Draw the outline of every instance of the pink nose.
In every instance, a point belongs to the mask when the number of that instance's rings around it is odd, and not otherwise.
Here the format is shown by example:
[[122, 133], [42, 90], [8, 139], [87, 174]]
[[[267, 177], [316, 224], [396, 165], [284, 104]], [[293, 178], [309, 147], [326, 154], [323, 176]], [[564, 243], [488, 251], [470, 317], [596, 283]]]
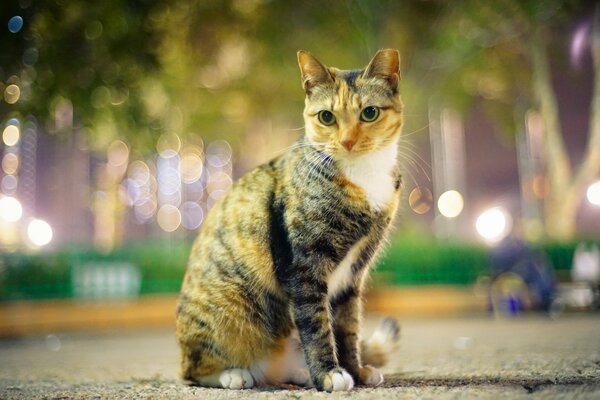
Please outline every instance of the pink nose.
[[340, 142], [343, 147], [348, 151], [351, 151], [353, 147], [356, 143], [356, 140], [346, 139]]

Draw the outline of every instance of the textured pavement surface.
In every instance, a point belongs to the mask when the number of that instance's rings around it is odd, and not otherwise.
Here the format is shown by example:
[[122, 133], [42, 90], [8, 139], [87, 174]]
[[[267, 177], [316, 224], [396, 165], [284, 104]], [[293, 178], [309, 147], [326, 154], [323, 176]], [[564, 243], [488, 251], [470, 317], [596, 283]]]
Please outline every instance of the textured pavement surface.
[[[0, 341], [0, 399], [163, 399], [304, 399], [317, 398], [340, 399], [402, 399], [528, 398], [600, 399], [600, 314], [575, 314], [552, 319], [541, 316], [531, 316], [499, 320], [486, 317], [423, 319], [400, 319], [402, 328], [400, 349], [385, 370], [386, 380], [380, 388], [357, 388], [350, 392], [328, 394], [295, 387], [264, 387], [243, 391], [231, 391], [187, 386], [178, 379], [178, 351], [172, 330], [133, 331], [90, 334], [58, 333], [21, 339]], [[373, 329], [378, 318], [371, 316], [365, 326], [366, 333]]]

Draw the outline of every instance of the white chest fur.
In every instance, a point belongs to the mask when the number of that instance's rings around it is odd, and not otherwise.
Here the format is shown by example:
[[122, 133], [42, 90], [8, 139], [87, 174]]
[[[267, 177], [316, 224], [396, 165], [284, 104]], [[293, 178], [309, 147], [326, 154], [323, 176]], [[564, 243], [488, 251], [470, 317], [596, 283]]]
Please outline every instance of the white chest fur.
[[366, 243], [366, 238], [363, 238], [356, 243], [350, 250], [331, 275], [328, 280], [328, 295], [330, 298], [335, 296], [340, 293], [353, 283], [354, 275], [352, 271], [352, 266], [356, 260], [358, 258]]
[[395, 190], [394, 186], [395, 182], [392, 173], [397, 161], [397, 143], [393, 142], [391, 145], [361, 157], [343, 162], [341, 168], [347, 179], [364, 190], [367, 200], [372, 208], [379, 210], [384, 209], [391, 199]]

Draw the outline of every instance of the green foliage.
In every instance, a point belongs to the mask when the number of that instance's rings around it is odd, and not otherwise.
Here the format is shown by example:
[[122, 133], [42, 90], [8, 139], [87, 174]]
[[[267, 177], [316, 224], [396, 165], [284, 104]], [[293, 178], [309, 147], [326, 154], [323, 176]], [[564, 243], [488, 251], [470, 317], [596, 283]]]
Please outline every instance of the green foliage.
[[[69, 125], [62, 133], [54, 120], [57, 103], [66, 99], [73, 105], [76, 129], [83, 129], [97, 149], [104, 147], [116, 137], [125, 138], [136, 148], [152, 148], [158, 135], [164, 132], [175, 132], [185, 137], [225, 138], [238, 145], [251, 127], [262, 121], [271, 120], [275, 126], [299, 126], [303, 98], [295, 58], [297, 49], [309, 49], [327, 63], [346, 68], [363, 66], [376, 50], [383, 47], [401, 48], [406, 57], [408, 88], [412, 77], [418, 79], [419, 69], [411, 66], [418, 49], [431, 34], [427, 23], [438, 14], [437, 5], [426, 2], [364, 1], [304, 2], [300, 4], [282, 1], [261, 2], [248, 0], [224, 1], [122, 1], [97, 2], [53, 0], [23, 1], [21, 5], [4, 3], [0, 16], [4, 22], [13, 15], [22, 15], [26, 24], [20, 33], [1, 36], [0, 80], [5, 82], [14, 75], [26, 89], [22, 100], [15, 107], [2, 103], [0, 113], [17, 110], [25, 114], [32, 113], [45, 122], [50, 131], [67, 135], [71, 133]], [[36, 63], [23, 63], [23, 54], [33, 48], [38, 54]]]
[[[0, 254], [0, 301], [59, 298], [72, 298], [75, 294], [72, 279], [72, 270], [84, 264], [101, 262], [105, 264], [126, 262], [136, 266], [141, 274], [140, 294], [175, 293], [180, 290], [191, 243], [175, 242], [169, 243], [162, 242], [146, 243], [130, 243], [107, 254], [84, 248], [65, 250], [47, 254], [32, 255], [18, 254]], [[442, 243], [398, 236], [375, 268], [374, 277], [376, 283], [390, 285], [423, 285], [436, 284], [467, 285], [474, 284], [479, 276], [489, 273], [488, 249], [478, 245], [459, 243]], [[558, 271], [569, 271], [577, 243], [548, 243], [535, 248], [546, 254], [552, 266]]]
[[58, 252], [53, 254], [44, 255], [18, 254], [4, 254], [0, 256], [0, 300], [24, 299], [41, 299], [70, 297], [71, 287], [69, 258], [66, 254]]
[[[431, 102], [467, 112], [475, 101], [483, 101], [483, 108], [498, 124], [501, 131], [514, 133], [514, 102], [533, 104], [530, 92], [529, 44], [533, 31], [542, 30], [549, 45], [557, 39], [551, 33], [569, 20], [590, 10], [589, 2], [574, 0], [513, 0], [490, 2], [468, 0], [456, 2], [424, 1], [402, 2], [390, 0], [314, 1], [305, 2], [238, 0], [149, 0], [93, 2], [81, 0], [23, 0], [1, 3], [0, 14], [2, 23], [14, 15], [22, 15], [26, 24], [21, 32], [0, 34], [0, 81], [7, 83], [13, 76], [24, 88], [23, 100], [13, 107], [0, 101], [0, 116], [12, 112], [33, 113], [54, 132], [55, 107], [62, 98], [74, 104], [75, 130], [84, 129], [95, 148], [103, 148], [116, 137], [124, 138], [140, 151], [153, 148], [160, 133], [174, 132], [185, 138], [227, 139], [235, 146], [243, 145], [245, 136], [252, 132], [273, 137], [283, 134], [279, 130], [301, 126], [302, 95], [294, 53], [299, 49], [310, 50], [327, 64], [350, 68], [364, 65], [378, 48], [398, 47], [402, 54], [402, 91], [407, 107], [406, 131], [412, 132], [427, 124], [427, 108]], [[25, 53], [35, 48], [37, 63], [23, 62]], [[265, 124], [275, 127], [275, 132], [263, 132]]]

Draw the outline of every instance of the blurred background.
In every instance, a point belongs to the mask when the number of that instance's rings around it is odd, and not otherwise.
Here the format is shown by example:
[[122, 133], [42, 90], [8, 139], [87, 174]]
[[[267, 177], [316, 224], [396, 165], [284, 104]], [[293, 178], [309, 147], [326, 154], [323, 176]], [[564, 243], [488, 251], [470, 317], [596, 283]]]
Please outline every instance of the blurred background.
[[0, 336], [73, 329], [173, 324], [176, 294], [180, 286], [190, 245], [210, 208], [241, 174], [281, 153], [302, 135], [303, 94], [295, 54], [300, 48], [313, 52], [324, 64], [346, 69], [363, 67], [380, 47], [399, 48], [402, 58], [401, 92], [405, 106], [405, 125], [400, 151], [404, 174], [404, 193], [396, 232], [373, 275], [367, 308], [372, 311], [424, 315], [477, 312], [508, 316], [537, 309], [552, 314], [597, 310], [600, 264], [600, 10], [593, 1], [376, 1], [308, 1], [299, 3], [276, 0], [149, 1], [13, 0], [0, 3]]

